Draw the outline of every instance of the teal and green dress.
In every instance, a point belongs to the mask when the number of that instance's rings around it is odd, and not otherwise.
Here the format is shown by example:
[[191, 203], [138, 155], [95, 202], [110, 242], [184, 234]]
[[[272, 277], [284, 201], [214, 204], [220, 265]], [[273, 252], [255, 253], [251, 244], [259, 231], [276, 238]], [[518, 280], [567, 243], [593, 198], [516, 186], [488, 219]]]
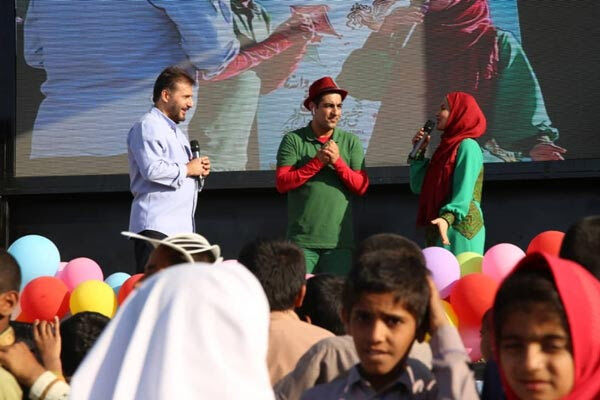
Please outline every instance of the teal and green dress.
[[[448, 237], [451, 244], [447, 246], [442, 245], [437, 226], [426, 227], [426, 238], [427, 246], [438, 246], [446, 248], [456, 255], [465, 252], [475, 252], [483, 255], [485, 239], [485, 229], [481, 207], [481, 203], [483, 176], [483, 158], [481, 148], [474, 139], [465, 139], [460, 143], [457, 153], [452, 183], [452, 190], [447, 202], [439, 209], [439, 216], [445, 219], [449, 224]], [[429, 164], [429, 159], [421, 158], [412, 161], [410, 165], [410, 186], [413, 193], [420, 194], [423, 183]]]

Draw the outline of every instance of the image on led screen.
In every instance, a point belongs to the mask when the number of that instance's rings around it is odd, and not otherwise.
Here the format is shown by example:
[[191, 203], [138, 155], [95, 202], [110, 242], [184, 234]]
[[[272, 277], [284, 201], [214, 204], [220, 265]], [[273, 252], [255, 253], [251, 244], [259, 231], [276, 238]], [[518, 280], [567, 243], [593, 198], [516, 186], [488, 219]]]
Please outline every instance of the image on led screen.
[[349, 91], [338, 127], [358, 135], [365, 149], [367, 166], [404, 166], [416, 131], [435, 114], [446, 92], [463, 90], [474, 95], [488, 119], [487, 133], [479, 139], [485, 162], [524, 162], [559, 159], [572, 151], [563, 142], [561, 127], [554, 124], [546, 104], [545, 90], [522, 44], [517, 0], [433, 0], [429, 1], [361, 0], [137, 0], [73, 1], [51, 0], [17, 0], [18, 50], [16, 176], [78, 175], [127, 173], [126, 135], [133, 124], [152, 107], [152, 86], [160, 71], [168, 65], [180, 65], [196, 78], [194, 105], [180, 125], [190, 138], [200, 141], [201, 153], [210, 157], [214, 171], [274, 170], [278, 145], [285, 132], [305, 126], [311, 119], [310, 111], [301, 106], [311, 82], [325, 75], [333, 77], [339, 86]]

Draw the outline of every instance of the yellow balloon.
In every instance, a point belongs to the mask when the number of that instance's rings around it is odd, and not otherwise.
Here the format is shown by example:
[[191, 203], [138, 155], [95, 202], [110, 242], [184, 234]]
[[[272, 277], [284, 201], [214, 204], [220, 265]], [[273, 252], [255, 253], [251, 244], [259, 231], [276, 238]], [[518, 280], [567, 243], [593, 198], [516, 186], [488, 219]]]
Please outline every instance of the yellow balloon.
[[482, 266], [483, 256], [477, 253], [473, 252], [464, 252], [456, 256], [460, 267], [461, 277], [473, 273], [482, 273]]
[[458, 318], [450, 303], [442, 299], [442, 303], [444, 307], [448, 321], [450, 322], [452, 326], [457, 327], [458, 327]]
[[80, 312], [88, 311], [97, 312], [111, 318], [115, 314], [117, 307], [117, 301], [113, 290], [107, 283], [97, 280], [88, 280], [78, 285], [71, 294], [70, 301], [70, 310], [73, 315]]

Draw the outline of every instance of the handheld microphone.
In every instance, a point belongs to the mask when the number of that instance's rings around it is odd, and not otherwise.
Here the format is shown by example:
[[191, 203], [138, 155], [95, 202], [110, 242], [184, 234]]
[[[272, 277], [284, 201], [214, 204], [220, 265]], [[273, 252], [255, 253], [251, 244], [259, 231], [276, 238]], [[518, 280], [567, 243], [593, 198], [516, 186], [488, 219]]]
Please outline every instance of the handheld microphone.
[[194, 140], [190, 141], [190, 146], [192, 154], [192, 159], [199, 158], [200, 158], [200, 148], [199, 143], [197, 140]]
[[432, 120], [428, 120], [425, 124], [423, 128], [424, 134], [422, 138], [416, 143], [415, 143], [411, 152], [408, 157], [407, 162], [407, 164], [410, 160], [415, 158], [420, 151], [422, 145], [426, 139], [426, 137], [430, 134], [433, 129], [436, 123]]

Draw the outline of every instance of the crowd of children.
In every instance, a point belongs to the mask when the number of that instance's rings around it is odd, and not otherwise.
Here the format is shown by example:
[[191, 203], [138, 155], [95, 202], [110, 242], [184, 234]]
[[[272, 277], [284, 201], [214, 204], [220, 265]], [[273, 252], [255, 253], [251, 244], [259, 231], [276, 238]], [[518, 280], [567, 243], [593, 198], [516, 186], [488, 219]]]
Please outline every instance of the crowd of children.
[[245, 245], [236, 261], [221, 261], [218, 246], [205, 247], [211, 256], [198, 263], [198, 252], [190, 256], [195, 241], [206, 240], [198, 235], [155, 243], [155, 253], [149, 262], [147, 279], [143, 279], [112, 320], [93, 312], [78, 313], [67, 318], [26, 324], [9, 320], [19, 301], [20, 267], [11, 255], [0, 251], [0, 399], [161, 399], [184, 398], [243, 399], [600, 399], [600, 292], [600, 217], [585, 217], [566, 233], [559, 257], [545, 253], [527, 254], [501, 283], [491, 309], [485, 314], [482, 325], [482, 354], [486, 365], [481, 375], [473, 365], [456, 328], [450, 322], [419, 246], [395, 233], [370, 236], [357, 246], [350, 272], [346, 277], [327, 275], [306, 276], [303, 251], [288, 241], [259, 239]]

